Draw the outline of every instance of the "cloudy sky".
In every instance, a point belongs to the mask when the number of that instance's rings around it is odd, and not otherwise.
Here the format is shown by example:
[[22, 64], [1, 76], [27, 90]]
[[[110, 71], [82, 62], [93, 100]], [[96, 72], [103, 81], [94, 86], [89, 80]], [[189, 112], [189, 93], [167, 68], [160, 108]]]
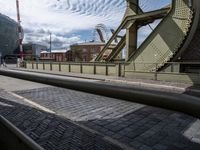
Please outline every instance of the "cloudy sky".
[[[54, 47], [55, 48], [67, 47], [71, 44], [76, 43], [92, 40], [93, 36], [93, 31], [96, 25], [101, 23], [105, 24], [108, 28], [112, 28], [116, 29], [119, 25], [126, 7], [126, 3], [125, 0], [19, 0], [20, 6], [22, 25], [24, 29], [25, 37], [24, 42], [31, 42], [43, 44], [48, 46], [49, 36], [49, 32], [53, 33], [52, 34], [52, 39]], [[0, 12], [16, 20], [16, 5], [15, 0], [0, 0]], [[159, 8], [168, 4], [170, 0], [141, 0], [140, 5], [144, 11], [148, 11]], [[143, 31], [143, 34], [147, 34], [149, 32], [147, 28]]]

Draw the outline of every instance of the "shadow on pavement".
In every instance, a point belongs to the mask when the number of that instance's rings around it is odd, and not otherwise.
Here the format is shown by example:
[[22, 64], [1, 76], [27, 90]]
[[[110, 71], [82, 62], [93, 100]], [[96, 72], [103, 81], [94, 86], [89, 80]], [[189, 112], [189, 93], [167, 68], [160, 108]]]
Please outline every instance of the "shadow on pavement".
[[110, 150], [119, 150], [122, 149], [108, 142], [103, 140], [101, 136], [91, 133], [70, 122], [66, 119], [57, 115], [44, 112], [33, 107], [3, 99], [0, 99], [0, 114], [10, 121], [16, 126], [40, 145], [44, 148], [48, 150], [67, 150], [71, 149], [80, 150], [92, 149], [103, 150], [101, 149]]
[[195, 124], [198, 126], [192, 127], [198, 120], [187, 115], [180, 113], [176, 113], [158, 108], [148, 107], [144, 107], [134, 112], [120, 118], [104, 120], [96, 119], [90, 121], [80, 122], [83, 124], [99, 132], [111, 137], [136, 149], [159, 150], [183, 150], [181, 149], [190, 150], [200, 150], [200, 140], [199, 143], [192, 142], [191, 138], [196, 136], [199, 141], [200, 135], [199, 128], [200, 130], [200, 124]]
[[186, 88], [186, 92], [183, 93], [185, 94], [193, 96], [198, 97], [200, 98], [200, 85], [193, 85], [193, 86]]
[[[152, 112], [152, 107], [145, 107], [140, 109], [135, 112], [119, 118], [103, 120], [99, 119], [96, 119], [88, 121], [78, 122], [103, 134], [113, 138], [132, 147], [137, 150], [144, 149], [165, 150], [177, 150], [181, 149], [190, 150], [200, 150], [200, 144], [193, 142], [183, 134], [198, 120], [183, 114], [175, 114], [170, 111], [166, 111], [163, 113], [162, 109], [157, 108], [157, 112]], [[77, 150], [81, 149], [84, 150], [89, 149], [94, 150], [98, 149], [105, 150], [116, 150], [120, 148], [104, 140], [102, 136], [92, 133], [72, 123], [68, 120], [63, 117], [53, 114], [47, 113], [25, 104], [21, 104], [4, 99], [0, 99], [0, 114], [10, 121], [25, 133], [39, 144], [46, 149], [51, 150], [62, 150], [73, 149]], [[192, 132], [186, 133], [191, 136], [196, 135]], [[149, 116], [145, 120], [144, 116]], [[170, 117], [164, 118], [171, 114]], [[124, 126], [128, 126], [128, 128], [124, 128]], [[130, 123], [130, 126], [126, 125]]]

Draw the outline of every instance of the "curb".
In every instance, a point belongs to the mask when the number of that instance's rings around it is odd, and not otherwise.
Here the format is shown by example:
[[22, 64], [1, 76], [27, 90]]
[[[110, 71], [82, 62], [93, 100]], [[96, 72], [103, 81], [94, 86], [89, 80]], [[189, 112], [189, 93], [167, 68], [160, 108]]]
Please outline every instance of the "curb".
[[133, 85], [141, 87], [150, 88], [161, 89], [165, 89], [171, 91], [169, 92], [176, 90], [174, 91], [184, 92], [182, 93], [187, 92], [191, 92], [200, 93], [200, 89], [189, 89], [189, 86], [188, 88], [182, 87], [180, 87], [168, 85], [155, 84], [142, 82], [128, 81], [121, 80], [109, 79], [105, 79], [106, 82], [117, 83], [121, 83], [129, 85]]

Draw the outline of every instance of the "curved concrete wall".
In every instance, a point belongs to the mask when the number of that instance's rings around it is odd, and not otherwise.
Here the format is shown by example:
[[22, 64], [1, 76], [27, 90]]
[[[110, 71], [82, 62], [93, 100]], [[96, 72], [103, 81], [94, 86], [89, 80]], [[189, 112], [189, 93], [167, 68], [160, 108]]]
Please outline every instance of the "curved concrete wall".
[[18, 40], [17, 23], [15, 21], [4, 15], [0, 14], [0, 51], [3, 57], [4, 56], [8, 54], [13, 54], [13, 52], [18, 46]]

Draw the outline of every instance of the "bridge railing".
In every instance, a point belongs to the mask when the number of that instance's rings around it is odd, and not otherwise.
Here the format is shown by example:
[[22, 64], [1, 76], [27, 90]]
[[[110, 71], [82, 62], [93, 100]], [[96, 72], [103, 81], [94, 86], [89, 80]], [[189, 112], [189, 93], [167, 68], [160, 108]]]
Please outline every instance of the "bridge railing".
[[165, 63], [164, 67], [163, 67], [162, 71], [155, 70], [149, 71], [148, 72], [144, 70], [137, 70], [137, 65], [145, 65], [149, 66], [149, 65], [158, 66], [158, 64], [156, 63], [152, 63], [148, 62], [144, 63], [133, 63], [135, 62], [129, 63], [116, 63], [90, 62], [86, 63], [78, 62], [77, 63], [73, 62], [43, 62], [37, 61], [39, 62], [32, 61], [28, 62], [27, 60], [24, 65], [26, 69], [31, 69], [56, 72], [70, 73], [74, 73], [89, 74], [98, 75], [115, 76], [120, 77], [135, 78], [146, 79], [157, 80], [174, 81], [187, 82], [196, 83], [200, 84], [200, 62], [175, 62]]
[[[200, 84], [200, 62], [171, 62], [165, 63], [163, 68], [161, 69], [163, 70], [158, 70], [156, 69], [159, 64], [157, 63], [144, 62], [140, 63], [136, 62], [138, 63], [131, 62], [133, 63], [125, 64], [124, 69], [124, 76], [128, 78], [133, 78], [147, 79], [165, 81], [186, 82], [199, 84]], [[155, 69], [151, 70], [152, 71], [138, 70], [137, 67], [139, 65], [147, 66], [151, 65], [155, 67]]]
[[115, 76], [122, 76], [122, 68], [125, 68], [121, 66], [124, 64], [118, 63], [98, 63], [94, 62], [90, 63], [91, 62], [87, 63], [63, 62], [38, 62], [32, 61], [30, 62], [25, 62], [24, 66], [26, 67], [24, 68], [31, 69], [41, 70], [50, 71], [60, 72], [71, 73], [76, 73], [89, 74], [98, 75]]

